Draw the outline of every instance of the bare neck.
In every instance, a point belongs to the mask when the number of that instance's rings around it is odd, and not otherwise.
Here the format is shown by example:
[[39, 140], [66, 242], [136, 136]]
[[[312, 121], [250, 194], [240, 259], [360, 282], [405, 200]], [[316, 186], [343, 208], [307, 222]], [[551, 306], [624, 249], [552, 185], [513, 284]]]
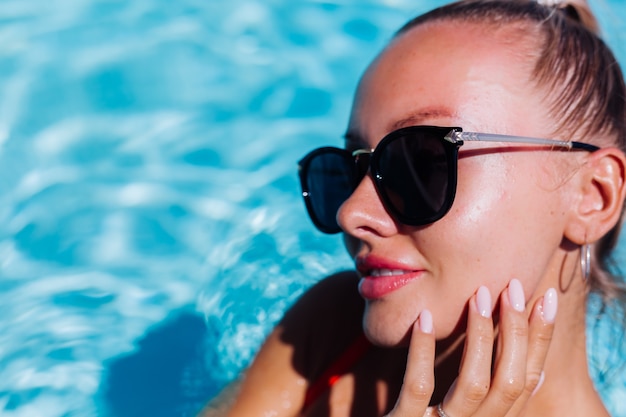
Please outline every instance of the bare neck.
[[[575, 273], [569, 281], [564, 283], [562, 277], [556, 286], [559, 295], [559, 304], [554, 333], [545, 362], [545, 378], [543, 384], [529, 400], [527, 406], [521, 415], [525, 416], [589, 416], [609, 416], [600, 398], [595, 389], [588, 370], [585, 323], [586, 317], [586, 302], [587, 294], [586, 285], [580, 273]], [[545, 289], [541, 288], [536, 293], [542, 295]]]

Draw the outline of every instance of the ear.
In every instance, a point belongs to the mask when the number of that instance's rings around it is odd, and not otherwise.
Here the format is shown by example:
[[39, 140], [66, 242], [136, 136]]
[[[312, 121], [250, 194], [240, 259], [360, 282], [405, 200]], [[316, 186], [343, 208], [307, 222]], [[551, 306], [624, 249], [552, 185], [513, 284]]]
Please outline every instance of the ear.
[[616, 225], [620, 218], [626, 194], [626, 157], [622, 151], [616, 148], [603, 148], [590, 154], [587, 161], [580, 169], [581, 181], [578, 189], [581, 193], [573, 209], [565, 231], [565, 236], [571, 241], [579, 245], [596, 242], [606, 234]]

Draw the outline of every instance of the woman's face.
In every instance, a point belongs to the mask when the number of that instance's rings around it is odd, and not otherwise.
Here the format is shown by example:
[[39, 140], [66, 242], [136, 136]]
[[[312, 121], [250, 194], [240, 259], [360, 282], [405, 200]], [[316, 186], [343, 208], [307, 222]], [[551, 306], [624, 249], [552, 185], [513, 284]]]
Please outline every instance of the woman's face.
[[[463, 330], [463, 315], [468, 300], [482, 284], [489, 287], [494, 302], [513, 277], [521, 280], [528, 300], [546, 289], [548, 281], [558, 274], [559, 247], [562, 242], [567, 209], [572, 203], [565, 174], [566, 160], [571, 154], [506, 143], [465, 143], [459, 153], [457, 194], [451, 209], [441, 220], [423, 227], [402, 225], [387, 213], [368, 174], [338, 213], [338, 220], [346, 235], [346, 242], [361, 274], [360, 291], [366, 302], [364, 329], [371, 340], [383, 345], [400, 345], [422, 309], [428, 308], [433, 314], [435, 333], [439, 339], [453, 337]], [[475, 25], [445, 22], [419, 26], [395, 39], [372, 64], [361, 81], [350, 120], [349, 133], [359, 143], [347, 143], [348, 148], [374, 148], [385, 135], [397, 128], [414, 125], [459, 126], [468, 131], [549, 138], [552, 126], [543, 97], [530, 79], [533, 61], [512, 44], [508, 45], [487, 29]]]

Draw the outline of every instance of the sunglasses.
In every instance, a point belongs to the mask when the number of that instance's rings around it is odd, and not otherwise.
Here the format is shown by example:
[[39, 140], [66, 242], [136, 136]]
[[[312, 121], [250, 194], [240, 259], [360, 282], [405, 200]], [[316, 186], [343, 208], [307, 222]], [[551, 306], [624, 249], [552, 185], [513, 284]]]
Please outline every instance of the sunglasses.
[[592, 152], [598, 150], [597, 146], [580, 142], [469, 132], [464, 132], [458, 127], [412, 126], [395, 130], [383, 138], [375, 149], [360, 149], [353, 152], [335, 147], [323, 147], [314, 150], [301, 159], [298, 165], [303, 197], [310, 217], [317, 228], [324, 233], [336, 233], [342, 231], [335, 218], [340, 207], [350, 196], [368, 172], [370, 172], [377, 191], [387, 211], [398, 221], [406, 225], [419, 226], [430, 224], [442, 218], [450, 209], [454, 200], [457, 183], [458, 150], [467, 141], [504, 142], [548, 146], [552, 149], [581, 150]]

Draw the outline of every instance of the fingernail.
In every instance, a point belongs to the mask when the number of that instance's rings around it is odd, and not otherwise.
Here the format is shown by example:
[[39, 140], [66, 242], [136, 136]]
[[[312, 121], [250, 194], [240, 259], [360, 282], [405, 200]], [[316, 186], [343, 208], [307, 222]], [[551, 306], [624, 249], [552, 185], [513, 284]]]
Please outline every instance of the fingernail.
[[510, 302], [514, 309], [519, 312], [523, 312], [525, 308], [525, 298], [522, 286], [519, 280], [515, 279], [512, 279], [509, 284], [508, 290]]
[[538, 382], [531, 395], [532, 396], [534, 396], [538, 390], [539, 390], [543, 383], [545, 378], [545, 373], [546, 372], [542, 371]]
[[550, 288], [545, 293], [542, 305], [542, 313], [545, 323], [554, 323], [556, 316], [558, 304], [558, 298], [556, 290], [554, 288]]
[[485, 286], [481, 286], [478, 290], [476, 296], [476, 302], [478, 311], [481, 316], [487, 318], [491, 317], [491, 296], [489, 290]]
[[419, 318], [419, 326], [421, 332], [429, 334], [432, 333], [433, 329], [433, 324], [432, 315], [429, 310], [425, 309], [420, 313]]

